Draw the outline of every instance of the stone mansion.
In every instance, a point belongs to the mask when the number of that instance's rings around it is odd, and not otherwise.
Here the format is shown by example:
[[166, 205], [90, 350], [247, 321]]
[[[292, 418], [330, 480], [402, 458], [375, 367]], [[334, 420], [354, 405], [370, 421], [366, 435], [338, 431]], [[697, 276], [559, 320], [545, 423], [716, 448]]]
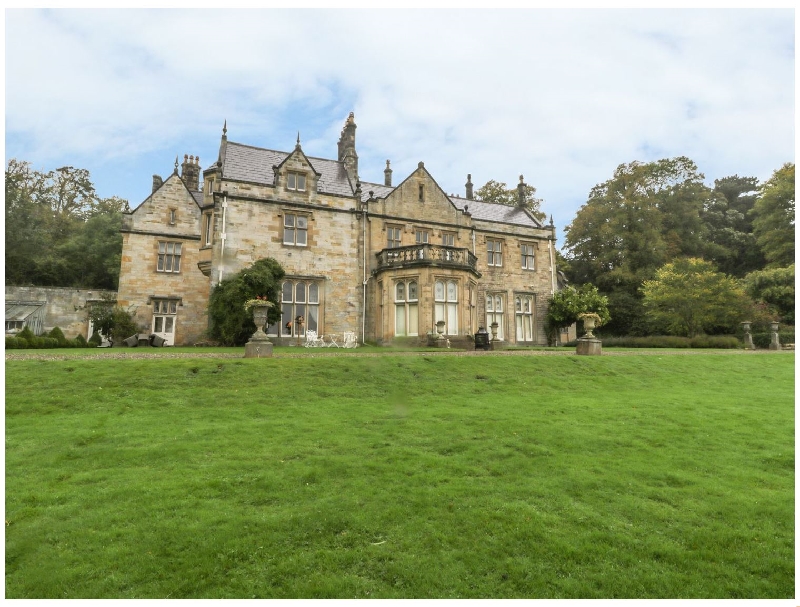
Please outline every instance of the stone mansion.
[[[544, 323], [548, 300], [558, 285], [555, 264], [555, 226], [541, 224], [522, 204], [511, 206], [475, 200], [469, 175], [464, 197], [446, 194], [423, 164], [395, 186], [388, 160], [382, 184], [359, 176], [355, 121], [352, 112], [343, 126], [336, 159], [307, 157], [298, 141], [292, 151], [282, 152], [229, 141], [224, 126], [217, 160], [201, 173], [199, 158], [185, 157], [179, 175], [177, 162], [169, 178], [153, 177], [152, 193], [124, 218], [122, 257], [118, 296], [119, 304], [134, 311], [136, 321], [176, 346], [202, 341], [208, 325], [207, 307], [210, 291], [224, 278], [267, 256], [276, 259], [286, 271], [280, 303], [282, 321], [265, 329], [275, 343], [292, 343], [308, 329], [326, 335], [355, 331], [359, 342], [391, 343], [400, 337], [424, 340], [440, 320], [452, 345], [469, 346], [477, 329], [497, 323], [497, 338], [508, 344], [546, 345]], [[306, 318], [304, 327], [286, 323], [300, 314]]]

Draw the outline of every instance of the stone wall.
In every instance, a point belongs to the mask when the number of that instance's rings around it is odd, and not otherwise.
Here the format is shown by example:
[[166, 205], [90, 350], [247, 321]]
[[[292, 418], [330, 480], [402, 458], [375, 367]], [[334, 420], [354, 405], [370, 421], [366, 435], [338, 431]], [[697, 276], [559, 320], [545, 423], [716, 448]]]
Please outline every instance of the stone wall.
[[5, 299], [7, 303], [11, 301], [46, 301], [44, 327], [45, 333], [57, 326], [61, 329], [67, 339], [73, 339], [80, 334], [88, 339], [89, 322], [88, 311], [92, 301], [100, 301], [103, 295], [110, 296], [116, 296], [116, 292], [103, 290], [91, 290], [62, 287], [35, 287], [5, 286]]
[[[199, 270], [201, 212], [191, 193], [177, 176], [173, 175], [126, 218], [123, 227], [123, 245], [119, 290], [119, 304], [130, 311], [143, 334], [153, 331], [153, 299], [178, 300], [177, 313], [175, 317], [174, 345], [188, 345], [203, 339], [207, 326], [207, 308], [209, 293], [209, 278]], [[159, 246], [160, 242], [181, 243], [180, 272], [158, 271]]]

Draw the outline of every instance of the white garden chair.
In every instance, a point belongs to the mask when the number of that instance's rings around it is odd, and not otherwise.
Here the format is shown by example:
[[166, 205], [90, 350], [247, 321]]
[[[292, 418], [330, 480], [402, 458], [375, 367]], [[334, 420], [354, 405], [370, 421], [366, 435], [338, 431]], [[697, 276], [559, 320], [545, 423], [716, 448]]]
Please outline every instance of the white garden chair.
[[356, 334], [353, 332], [344, 332], [344, 343], [343, 348], [354, 348], [358, 347], [358, 343], [356, 338]]
[[316, 331], [310, 330], [306, 330], [306, 341], [304, 345], [306, 347], [321, 347], [325, 345], [323, 339], [323, 335], [318, 335]]

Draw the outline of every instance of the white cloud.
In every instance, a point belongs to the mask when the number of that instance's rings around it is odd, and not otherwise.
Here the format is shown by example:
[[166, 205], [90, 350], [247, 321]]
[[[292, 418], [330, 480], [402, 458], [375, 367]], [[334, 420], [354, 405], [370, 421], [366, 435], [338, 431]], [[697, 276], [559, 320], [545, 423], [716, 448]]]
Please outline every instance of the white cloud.
[[[172, 169], [163, 163], [177, 153], [201, 153], [204, 164], [216, 154], [223, 119], [228, 119], [231, 140], [289, 150], [299, 129], [305, 151], [311, 155], [333, 157], [340, 128], [349, 111], [356, 111], [361, 172], [365, 179], [382, 182], [386, 158], [391, 159], [396, 182], [423, 161], [446, 191], [461, 193], [468, 172], [477, 186], [491, 178], [514, 184], [520, 172], [539, 192], [560, 228], [570, 221], [594, 184], [608, 179], [618, 163], [684, 155], [691, 157], [710, 180], [735, 173], [763, 178], [794, 156], [794, 13], [790, 10], [387, 10], [365, 11], [275, 10], [183, 10], [131, 11], [6, 11], [6, 156], [28, 159], [38, 166], [86, 163], [99, 187], [104, 181], [135, 202], [145, 195], [150, 173]], [[126, 182], [133, 166], [143, 168], [134, 185]]]

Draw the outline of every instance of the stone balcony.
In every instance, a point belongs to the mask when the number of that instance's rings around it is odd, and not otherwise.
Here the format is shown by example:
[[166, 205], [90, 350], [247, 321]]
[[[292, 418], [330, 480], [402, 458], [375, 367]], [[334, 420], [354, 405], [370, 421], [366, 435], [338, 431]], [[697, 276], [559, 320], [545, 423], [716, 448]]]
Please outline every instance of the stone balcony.
[[377, 260], [377, 267], [373, 273], [379, 273], [385, 270], [425, 266], [441, 267], [469, 271], [478, 277], [482, 276], [477, 269], [477, 257], [471, 253], [469, 249], [423, 243], [414, 245], [382, 250], [376, 254]]

